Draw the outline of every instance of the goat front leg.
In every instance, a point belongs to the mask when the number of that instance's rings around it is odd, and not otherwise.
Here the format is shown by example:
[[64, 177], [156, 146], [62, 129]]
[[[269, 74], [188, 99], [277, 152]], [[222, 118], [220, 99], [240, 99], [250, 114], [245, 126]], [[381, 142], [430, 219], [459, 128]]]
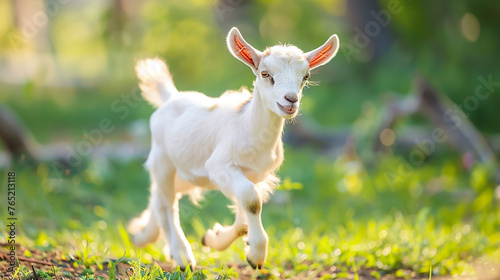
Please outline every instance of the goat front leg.
[[210, 178], [221, 190], [226, 196], [234, 197], [241, 208], [248, 223], [248, 236], [246, 252], [247, 262], [254, 268], [262, 268], [265, 262], [267, 255], [268, 237], [262, 225], [261, 219], [262, 201], [261, 195], [255, 184], [246, 178], [239, 168], [235, 166], [229, 166], [212, 171], [209, 174]]
[[[196, 263], [191, 247], [184, 234], [180, 224], [178, 203], [178, 199], [174, 187], [174, 183], [175, 171], [165, 168], [165, 170], [158, 170], [156, 168], [153, 172], [156, 183], [156, 189], [153, 190], [152, 195], [156, 195], [158, 196], [155, 212], [158, 224], [163, 230], [165, 236], [168, 242], [164, 250], [165, 254], [171, 254], [171, 256], [183, 271], [190, 264], [194, 270]], [[168, 248], [168, 244], [170, 244], [170, 248]]]

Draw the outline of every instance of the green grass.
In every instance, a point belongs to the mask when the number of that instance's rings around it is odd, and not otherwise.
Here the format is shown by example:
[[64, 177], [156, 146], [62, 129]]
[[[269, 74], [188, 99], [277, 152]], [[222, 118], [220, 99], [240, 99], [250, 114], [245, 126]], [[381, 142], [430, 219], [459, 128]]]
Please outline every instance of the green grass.
[[[474, 167], [470, 174], [462, 172], [458, 160], [452, 158], [443, 162], [432, 162], [416, 169], [406, 178], [389, 183], [386, 175], [397, 166], [398, 158], [383, 157], [376, 166], [366, 168], [358, 161], [342, 157], [333, 162], [305, 150], [287, 153], [287, 160], [280, 173], [285, 182], [263, 210], [263, 222], [270, 238], [269, 255], [265, 266], [271, 275], [288, 278], [308, 272], [319, 273], [335, 266], [333, 271], [322, 275], [323, 279], [340, 278], [363, 269], [377, 278], [387, 274], [406, 278], [418, 275], [458, 275], [475, 273], [471, 263], [484, 256], [498, 257], [500, 245], [500, 213], [493, 196], [493, 187], [487, 171], [479, 165]], [[154, 262], [164, 261], [161, 251], [161, 242], [139, 250], [131, 245], [124, 227], [128, 220], [137, 215], [146, 207], [148, 196], [148, 178], [140, 160], [125, 162], [102, 159], [88, 161], [83, 169], [60, 178], [53, 176], [50, 163], [44, 163], [33, 169], [17, 167], [17, 199], [20, 234], [19, 240], [26, 247], [44, 251], [61, 250], [64, 257], [75, 256], [74, 265], [82, 267], [102, 266], [123, 254], [135, 268], [135, 279], [157, 279], [153, 276], [160, 272]], [[198, 208], [185, 199], [181, 200], [181, 222], [206, 277], [226, 276], [236, 277], [237, 272], [227, 264], [244, 264], [244, 241], [236, 241], [226, 252], [216, 252], [201, 247], [200, 240], [205, 230], [217, 222], [231, 224], [233, 217], [221, 201], [227, 201], [220, 193], [210, 192]], [[7, 232], [0, 232], [0, 243], [5, 241]], [[7, 207], [2, 199], [0, 207]]]

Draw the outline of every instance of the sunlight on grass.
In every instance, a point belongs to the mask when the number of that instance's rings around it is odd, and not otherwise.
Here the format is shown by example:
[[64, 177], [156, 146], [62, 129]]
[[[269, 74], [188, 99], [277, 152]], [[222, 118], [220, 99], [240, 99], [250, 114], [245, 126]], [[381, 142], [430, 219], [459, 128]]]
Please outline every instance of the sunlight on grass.
[[[367, 270], [372, 277], [379, 279], [389, 273], [402, 278], [419, 276], [475, 274], [471, 264], [478, 258], [485, 255], [500, 255], [500, 212], [494, 204], [488, 184], [487, 174], [478, 166], [471, 181], [459, 176], [454, 180], [442, 179], [438, 190], [434, 190], [434, 178], [440, 178], [439, 171], [449, 172], [449, 163], [417, 169], [405, 181], [397, 182], [389, 189], [383, 177], [392, 159], [388, 157], [375, 168], [358, 176], [364, 186], [356, 196], [341, 187], [345, 169], [340, 163], [321, 160], [302, 168], [301, 172], [296, 172], [297, 165], [285, 165], [283, 169], [284, 183], [263, 210], [263, 220], [270, 239], [269, 253], [265, 267], [268, 274], [274, 277], [291, 278], [313, 270], [325, 279], [344, 278], [350, 275], [357, 280], [360, 270]], [[60, 251], [59, 259], [69, 261], [90, 276], [98, 270], [109, 270], [112, 277], [116, 265], [120, 260], [131, 267], [132, 279], [177, 279], [182, 272], [175, 270], [165, 274], [157, 263], [165, 263], [161, 241], [140, 249], [131, 244], [124, 225], [130, 218], [139, 214], [147, 202], [147, 174], [138, 168], [140, 162], [108, 162], [110, 174], [103, 174], [99, 183], [87, 176], [82, 176], [88, 169], [73, 173], [62, 179], [53, 178], [46, 167], [40, 166], [36, 172], [27, 169], [18, 172], [21, 183], [26, 186], [42, 185], [19, 196], [19, 205], [23, 205], [19, 240], [25, 248], [34, 248], [26, 253]], [[196, 207], [186, 200], [181, 201], [181, 219], [201, 270], [183, 273], [186, 279], [237, 278], [238, 273], [231, 264], [245, 265], [244, 241], [238, 240], [226, 252], [217, 252], [202, 246], [200, 240], [205, 231], [222, 217], [230, 222], [230, 213], [217, 197], [223, 197], [215, 193]], [[291, 161], [310, 161], [310, 155], [297, 153]], [[470, 193], [470, 188], [456, 186], [473, 184], [475, 195]], [[289, 213], [283, 212], [283, 205], [292, 205]], [[29, 275], [29, 268], [22, 268], [19, 273]], [[5, 242], [6, 233], [1, 231], [0, 242]], [[80, 177], [79, 184], [73, 184], [76, 176]], [[329, 186], [316, 189], [311, 186]], [[418, 193], [411, 188], [421, 188]], [[296, 180], [302, 184], [292, 182], [290, 178]]]

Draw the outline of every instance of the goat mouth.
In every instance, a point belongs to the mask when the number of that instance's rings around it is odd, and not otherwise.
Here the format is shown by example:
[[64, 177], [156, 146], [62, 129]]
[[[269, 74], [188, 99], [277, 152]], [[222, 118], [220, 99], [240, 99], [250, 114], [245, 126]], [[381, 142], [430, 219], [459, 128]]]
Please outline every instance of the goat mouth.
[[290, 115], [295, 113], [297, 110], [297, 108], [292, 105], [288, 106], [283, 106], [279, 103], [277, 102], [278, 107], [285, 113]]

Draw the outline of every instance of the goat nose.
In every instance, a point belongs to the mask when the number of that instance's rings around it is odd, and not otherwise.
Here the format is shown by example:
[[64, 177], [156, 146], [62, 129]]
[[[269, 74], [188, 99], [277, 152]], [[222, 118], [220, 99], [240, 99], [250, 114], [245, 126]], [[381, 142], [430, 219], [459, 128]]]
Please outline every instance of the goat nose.
[[298, 100], [298, 95], [296, 94], [287, 94], [286, 96], [285, 94], [285, 99], [290, 102], [293, 103], [297, 102]]

